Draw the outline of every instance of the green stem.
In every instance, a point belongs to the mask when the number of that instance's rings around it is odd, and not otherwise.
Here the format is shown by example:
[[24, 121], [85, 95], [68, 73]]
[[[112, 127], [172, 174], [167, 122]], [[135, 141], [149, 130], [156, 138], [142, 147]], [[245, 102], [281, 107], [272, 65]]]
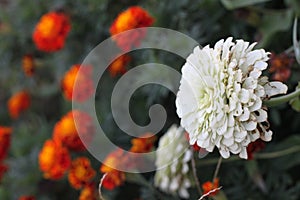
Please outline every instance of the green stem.
[[300, 146], [292, 146], [294, 147], [290, 147], [290, 148], [279, 151], [267, 153], [263, 153], [257, 154], [254, 156], [256, 159], [270, 159], [279, 157], [283, 156], [300, 151]]
[[215, 182], [213, 181], [217, 178], [218, 174], [222, 161], [222, 157], [221, 155], [218, 161], [217, 166], [218, 167], [216, 167], [212, 182]]
[[[286, 149], [273, 152], [265, 153], [258, 153], [254, 155], [254, 158], [259, 159], [270, 159], [279, 157], [287, 155], [298, 152], [300, 152], [300, 146], [294, 146]], [[197, 162], [197, 166], [202, 166], [218, 164], [219, 158], [213, 158], [211, 159], [204, 159], [200, 160]], [[223, 161], [221, 162], [225, 163], [237, 161], [242, 161], [242, 159], [237, 156], [231, 156], [231, 157], [227, 159], [223, 159]]]
[[192, 155], [191, 163], [192, 165], [192, 169], [193, 175], [195, 182], [197, 190], [200, 196], [202, 195], [202, 191], [200, 186], [200, 182], [198, 178], [196, 169], [196, 165], [194, 157], [194, 155]]
[[276, 106], [280, 104], [285, 103], [299, 96], [300, 96], [300, 89], [296, 89], [295, 91], [289, 94], [283, 96], [272, 98], [268, 100], [264, 101], [264, 104], [269, 107]]

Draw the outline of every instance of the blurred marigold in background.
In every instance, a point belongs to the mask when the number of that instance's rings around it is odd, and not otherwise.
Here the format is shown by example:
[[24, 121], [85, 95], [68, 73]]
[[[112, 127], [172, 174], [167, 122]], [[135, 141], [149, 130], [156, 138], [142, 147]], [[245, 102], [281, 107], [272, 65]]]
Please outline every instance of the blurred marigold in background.
[[5, 165], [1, 163], [0, 164], [0, 182], [1, 184], [1, 180], [3, 176], [8, 169], [9, 168]]
[[270, 59], [270, 66], [269, 70], [272, 74], [273, 73], [272, 79], [275, 80], [285, 82], [288, 80], [291, 74], [291, 66], [293, 65], [294, 61], [294, 59], [287, 54], [285, 53], [278, 54], [272, 53]]
[[265, 148], [265, 142], [259, 139], [260, 140], [257, 140], [253, 142], [250, 143], [247, 148], [248, 160], [252, 160], [254, 157], [254, 153], [258, 152], [259, 151], [260, 151]]
[[25, 55], [24, 55], [22, 59], [22, 67], [24, 72], [26, 76], [30, 77], [34, 74], [35, 70], [35, 64], [33, 56], [29, 54]]
[[[112, 36], [113, 36], [119, 33], [132, 29], [151, 26], [154, 22], [154, 17], [150, 16], [148, 12], [142, 8], [138, 6], [132, 6], [123, 12], [118, 15], [118, 16], [114, 21], [110, 28], [110, 32]], [[145, 36], [146, 32], [139, 30], [136, 31], [132, 33], [134, 34], [127, 34], [123, 35], [120, 37], [113, 37], [113, 40], [115, 40], [117, 44], [122, 50], [127, 51], [131, 49], [133, 47], [137, 47]]]
[[72, 161], [71, 167], [69, 172], [68, 179], [72, 187], [76, 188], [74, 189], [79, 189], [83, 187], [92, 181], [96, 174], [95, 170], [92, 167], [89, 159], [85, 157], [79, 157]]
[[21, 91], [17, 93], [16, 92], [13, 96], [12, 95], [8, 101], [8, 108], [10, 116], [14, 119], [18, 118], [21, 112], [23, 112], [28, 109], [29, 105], [30, 107], [31, 100], [30, 95], [25, 91]]
[[[80, 64], [76, 64], [71, 67], [65, 74], [61, 82], [61, 87], [64, 95], [66, 99], [70, 101], [74, 100], [78, 102], [82, 102], [86, 100], [91, 97], [91, 96], [94, 92], [94, 89], [92, 75], [92, 67], [90, 66], [81, 66]], [[75, 81], [77, 82], [76, 89], [74, 93], [73, 89], [75, 85]]]
[[122, 55], [115, 59], [113, 63], [110, 65], [108, 69], [111, 76], [114, 77], [118, 74], [124, 74], [126, 72], [126, 68], [125, 68], [128, 63], [130, 62], [131, 58], [131, 57], [125, 54], [123, 55]]
[[117, 149], [108, 155], [104, 161], [102, 166], [100, 167], [100, 171], [105, 174], [106, 174], [105, 178], [104, 178], [102, 186], [107, 189], [110, 190], [114, 189], [116, 187], [120, 186], [125, 180], [125, 173], [116, 169], [119, 165], [123, 165], [127, 163], [125, 152], [121, 149]]
[[0, 126], [0, 163], [7, 155], [11, 140], [11, 137], [12, 129], [9, 127]]
[[[92, 120], [92, 118], [86, 113], [78, 110], [74, 110], [69, 112], [58, 121], [55, 126], [53, 132], [53, 138], [56, 142], [60, 142], [69, 149], [75, 151], [81, 151], [85, 150], [85, 147], [80, 138], [78, 134], [79, 132], [81, 135], [81, 137], [84, 137], [84, 140], [87, 144], [91, 141], [94, 134], [94, 126]], [[76, 119], [76, 123], [75, 125], [75, 121]]]
[[[218, 188], [219, 186], [219, 180], [220, 179], [216, 178], [212, 181], [214, 182], [208, 181], [202, 184], [203, 194], [206, 194], [213, 190]], [[218, 189], [217, 191], [210, 193], [209, 197], [210, 196], [213, 196], [217, 194], [218, 193]]]
[[42, 51], [48, 52], [52, 52], [57, 51], [63, 48], [65, 43], [65, 40], [71, 28], [70, 22], [68, 16], [62, 12], [49, 12], [41, 17], [40, 21], [37, 24], [34, 30], [32, 37], [35, 44], [38, 49]]
[[33, 196], [22, 196], [17, 200], [34, 200], [37, 199]]
[[67, 148], [63, 147], [59, 142], [56, 142], [52, 140], [47, 140], [39, 154], [39, 164], [40, 168], [44, 173], [44, 177], [48, 179], [57, 180], [63, 177], [65, 173], [69, 170], [71, 164], [71, 160], [70, 155]]
[[139, 153], [146, 153], [151, 151], [153, 147], [155, 140], [156, 142], [157, 137], [151, 133], [146, 133], [139, 138], [135, 138], [131, 140], [132, 146], [130, 150], [130, 152]]
[[98, 199], [97, 192], [96, 188], [94, 184], [89, 184], [85, 186], [81, 191], [79, 198], [79, 200], [96, 200]]

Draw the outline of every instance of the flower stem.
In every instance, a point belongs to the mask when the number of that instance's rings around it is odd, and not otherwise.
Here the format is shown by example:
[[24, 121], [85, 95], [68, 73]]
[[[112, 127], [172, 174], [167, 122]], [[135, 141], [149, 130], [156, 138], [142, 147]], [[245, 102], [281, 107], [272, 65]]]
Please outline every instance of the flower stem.
[[264, 153], [256, 154], [254, 157], [258, 159], [270, 159], [279, 157], [283, 156], [300, 151], [300, 146], [295, 146], [279, 151], [267, 153]]
[[299, 96], [300, 96], [300, 89], [296, 89], [295, 91], [289, 94], [283, 96], [272, 98], [268, 100], [264, 101], [264, 104], [269, 107], [276, 106], [280, 104], [285, 103]]
[[220, 156], [220, 157], [217, 164], [213, 178], [212, 182], [215, 182], [213, 181], [217, 178], [218, 174], [222, 161], [222, 156]]
[[192, 170], [194, 178], [196, 185], [197, 190], [199, 194], [199, 196], [202, 196], [202, 191], [200, 186], [200, 182], [198, 178], [196, 169], [196, 165], [194, 157], [194, 155], [192, 155], [191, 163], [192, 165]]
[[[276, 158], [294, 153], [299, 152], [300, 152], [300, 146], [294, 146], [289, 148], [277, 151], [265, 153], [258, 153], [254, 155], [254, 158], [257, 159], [269, 159]], [[197, 164], [197, 166], [202, 166], [218, 164], [219, 158], [213, 158], [211, 159], [206, 159], [200, 160]], [[238, 161], [242, 161], [242, 159], [237, 156], [231, 156], [230, 158], [223, 160], [223, 163]]]

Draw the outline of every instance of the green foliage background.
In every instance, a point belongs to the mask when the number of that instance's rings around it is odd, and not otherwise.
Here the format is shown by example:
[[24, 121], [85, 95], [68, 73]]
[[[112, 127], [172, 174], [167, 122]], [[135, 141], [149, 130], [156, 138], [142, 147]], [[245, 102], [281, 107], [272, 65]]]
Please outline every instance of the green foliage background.
[[[33, 194], [40, 200], [54, 199], [78, 199], [79, 192], [71, 188], [66, 179], [54, 182], [43, 179], [38, 167], [37, 156], [45, 140], [51, 137], [53, 126], [62, 116], [71, 109], [71, 103], [66, 101], [63, 97], [60, 89], [60, 81], [66, 71], [74, 64], [81, 63], [86, 55], [98, 44], [110, 36], [109, 28], [118, 13], [133, 5], [139, 5], [146, 9], [155, 19], [155, 26], [173, 29], [184, 33], [195, 39], [203, 46], [207, 44], [213, 45], [217, 40], [231, 36], [253, 42], [258, 40], [258, 47], [262, 47], [269, 51], [280, 53], [292, 46], [292, 25], [295, 16], [300, 14], [300, 3], [296, 0], [184, 0], [177, 1], [173, 0], [120, 0], [116, 1], [108, 0], [57, 0], [47, 1], [33, 0], [29, 1], [21, 0], [0, 0], [0, 22], [6, 25], [6, 29], [0, 32], [0, 124], [14, 127], [11, 149], [7, 162], [10, 168], [0, 184], [0, 200], [17, 199], [20, 195]], [[270, 109], [269, 115], [274, 135], [272, 142], [268, 143], [262, 154], [252, 161], [246, 161], [234, 158], [224, 161], [220, 173], [220, 182], [228, 198], [232, 200], [245, 199], [252, 199], [295, 200], [300, 199], [300, 156], [299, 152], [300, 142], [300, 114], [291, 109], [289, 105], [284, 105]], [[32, 42], [31, 35], [34, 28], [40, 17], [44, 14], [55, 9], [62, 9], [71, 16], [72, 29], [62, 50], [55, 53], [44, 53], [37, 50]], [[148, 85], [137, 90], [131, 101], [131, 113], [135, 121], [140, 124], [146, 124], [148, 120], [148, 108], [154, 103], [160, 103], [166, 107], [168, 114], [168, 120], [160, 135], [173, 123], [179, 124], [174, 103], [175, 96], [166, 89], [155, 85]], [[113, 87], [118, 78], [111, 78], [107, 72], [100, 84], [106, 87], [97, 91], [96, 102], [97, 113], [101, 124], [114, 142], [125, 148], [130, 148], [129, 136], [125, 135], [114, 123], [110, 109], [110, 98]], [[158, 199], [157, 194], [146, 184], [140, 185], [133, 183], [127, 183], [113, 191], [104, 191], [104, 195], [109, 199]], [[132, 58], [131, 66], [154, 61], [172, 66], [179, 71], [184, 61], [168, 53], [155, 50], [142, 50], [131, 54]], [[7, 100], [15, 92], [25, 88], [32, 94], [32, 107], [16, 121], [10, 119], [6, 105]], [[196, 161], [200, 181], [204, 182], [212, 178], [218, 154], [214, 153], [201, 160]], [[29, 53], [33, 54], [42, 65], [31, 79], [26, 77], [21, 68], [22, 56]], [[295, 88], [300, 76], [300, 65], [295, 63], [292, 67], [292, 75], [287, 84], [291, 91]], [[291, 148], [297, 149], [280, 156], [276, 155], [270, 158], [263, 156], [270, 152], [279, 152]], [[142, 174], [151, 186], [153, 182], [153, 173]], [[199, 198], [194, 187], [191, 191], [191, 199]], [[90, 156], [93, 161], [94, 168], [98, 170], [101, 164]], [[164, 199], [175, 199], [177, 198], [165, 195]], [[96, 180], [99, 180], [99, 173]]]

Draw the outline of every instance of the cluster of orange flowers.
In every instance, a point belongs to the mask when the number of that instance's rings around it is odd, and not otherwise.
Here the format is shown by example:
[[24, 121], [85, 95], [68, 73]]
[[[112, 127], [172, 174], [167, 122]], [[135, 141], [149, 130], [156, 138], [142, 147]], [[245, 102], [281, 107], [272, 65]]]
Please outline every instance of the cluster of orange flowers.
[[[72, 158], [71, 152], [85, 151], [87, 149], [83, 146], [93, 139], [94, 127], [92, 118], [86, 113], [78, 110], [72, 110], [61, 118], [54, 126], [52, 137], [45, 142], [38, 156], [40, 169], [44, 173], [44, 178], [54, 180], [59, 180], [66, 176], [71, 186], [76, 189], [81, 190], [79, 200], [97, 200], [97, 193], [95, 184], [93, 181], [96, 175], [96, 171], [94, 170], [90, 161], [87, 157], [82, 157]], [[64, 12], [53, 11], [43, 15], [37, 24], [32, 35], [32, 39], [38, 50], [46, 52], [54, 52], [63, 48], [71, 26], [69, 18]], [[62, 92], [66, 100], [71, 101], [83, 102], [89, 99], [95, 91], [93, 80], [93, 68], [90, 66], [83, 66], [76, 64], [71, 67], [65, 74], [61, 81], [61, 86]], [[107, 174], [102, 186], [107, 189], [112, 189], [122, 184], [125, 180], [125, 173], [115, 169], [118, 165], [129, 164], [133, 167], [139, 163], [138, 159], [134, 161], [128, 159], [124, 150], [119, 149], [108, 155], [104, 163], [100, 168], [101, 172]], [[151, 26], [155, 20], [145, 10], [138, 6], [134, 6], [129, 8], [118, 16], [110, 28], [111, 35], [115, 35], [124, 31], [137, 28]], [[9, 111], [12, 118], [16, 118], [29, 107], [31, 99], [28, 93], [23, 91], [14, 95], [8, 102]], [[156, 138], [150, 134], [146, 134], [144, 138], [138, 138], [132, 139], [132, 146], [129, 152], [140, 153], [150, 152], [153, 147]], [[133, 35], [126, 38], [121, 38], [115, 37], [114, 40], [121, 49], [126, 50], [138, 46], [147, 33], [143, 31], [138, 31]], [[127, 55], [119, 55], [109, 67], [108, 70], [112, 77], [126, 72], [126, 65], [130, 62], [131, 57]], [[34, 75], [37, 64], [36, 63], [33, 55], [23, 55], [22, 66], [25, 75], [29, 77]], [[23, 196], [18, 199], [26, 200], [35, 199], [32, 196]], [[0, 175], [4, 169], [0, 164]], [[84, 144], [81, 139], [84, 138]]]
[[[94, 126], [92, 120], [92, 119], [87, 113], [77, 110], [73, 110], [68, 113], [64, 116], [61, 119], [54, 127], [53, 134], [53, 140], [57, 142], [61, 143], [70, 150], [75, 151], [81, 151], [85, 150], [85, 147], [80, 138], [78, 134], [79, 133], [80, 133], [82, 138], [83, 136], [86, 143], [87, 143], [92, 140], [93, 135], [94, 131]], [[75, 120], [76, 118], [76, 124], [75, 122], [74, 118]]]
[[[103, 187], [109, 190], [111, 190], [123, 184], [125, 180], [125, 173], [116, 169], [120, 168], [122, 166], [132, 167], [131, 168], [137, 167], [142, 163], [138, 161], [140, 160], [130, 160], [123, 149], [118, 148], [107, 156], [103, 163], [104, 164], [100, 167], [100, 171], [106, 175], [103, 181]], [[150, 133], [146, 133], [140, 138], [135, 138], [131, 140], [132, 146], [129, 151], [129, 152], [140, 153], [146, 153], [151, 151], [154, 145], [155, 140], [156, 142], [156, 137], [154, 136]]]
[[[92, 75], [92, 67], [90, 66], [82, 66], [78, 64], [76, 64], [71, 67], [65, 74], [61, 82], [61, 87], [64, 95], [66, 99], [71, 101], [72, 99], [78, 102], [82, 102], [87, 100], [94, 93], [94, 89]], [[76, 91], [73, 90], [75, 85], [76, 83]]]
[[118, 46], [123, 50], [128, 52], [131, 48], [139, 46], [141, 41], [145, 36], [146, 32], [141, 30], [137, 30], [132, 34], [124, 34], [121, 36], [116, 35], [118, 34], [125, 31], [138, 28], [147, 27], [151, 26], [154, 22], [154, 18], [145, 10], [142, 8], [138, 6], [132, 6], [123, 12], [119, 14], [113, 23], [110, 28], [110, 32]]
[[114, 77], [118, 74], [124, 74], [126, 72], [126, 68], [125, 68], [128, 63], [130, 62], [131, 58], [131, 57], [125, 54], [118, 57], [118, 58], [114, 60], [112, 64], [110, 65], [108, 69], [111, 76]]
[[21, 113], [28, 109], [31, 103], [31, 99], [29, 93], [26, 91], [21, 91], [14, 94], [14, 95], [10, 97], [7, 104], [10, 116], [11, 116], [11, 118], [15, 119], [19, 117]]
[[206, 194], [210, 194], [207, 196], [213, 196], [217, 194], [218, 192], [218, 190], [217, 190], [213, 192], [212, 192], [213, 190], [218, 188], [219, 186], [219, 179], [217, 178], [216, 177], [213, 181], [213, 182], [208, 181], [202, 184], [203, 193], [204, 195]]
[[7, 157], [8, 151], [10, 145], [12, 129], [9, 127], [0, 126], [0, 182], [2, 178], [2, 177], [7, 170], [8, 168], [3, 162], [6, 157]]
[[[92, 167], [89, 159], [85, 157], [81, 157], [77, 158], [72, 161], [70, 151], [84, 151], [85, 147], [81, 140], [79, 136], [79, 132], [85, 138], [87, 142], [92, 140], [94, 131], [94, 126], [93, 126], [91, 117], [87, 113], [77, 110], [73, 110], [68, 113], [64, 116], [56, 124], [53, 131], [53, 137], [45, 142], [44, 145], [39, 154], [39, 164], [40, 168], [43, 172], [46, 179], [58, 180], [64, 177], [68, 172], [68, 178], [70, 185], [76, 189], [82, 189], [83, 194], [81, 195], [86, 196], [91, 189], [91, 183], [96, 173]], [[84, 199], [83, 197], [80, 199]]]
[[42, 51], [49, 52], [53, 52], [59, 50], [64, 47], [65, 41], [65, 40], [71, 28], [69, 17], [65, 14], [61, 12], [50, 12], [42, 16], [40, 20], [36, 26], [32, 37], [35, 44], [38, 49]]
[[79, 157], [72, 161], [71, 167], [69, 172], [68, 179], [71, 185], [72, 186], [76, 189], [80, 189], [90, 183], [95, 176], [96, 174], [95, 170], [92, 167], [89, 159], [84, 157]]

